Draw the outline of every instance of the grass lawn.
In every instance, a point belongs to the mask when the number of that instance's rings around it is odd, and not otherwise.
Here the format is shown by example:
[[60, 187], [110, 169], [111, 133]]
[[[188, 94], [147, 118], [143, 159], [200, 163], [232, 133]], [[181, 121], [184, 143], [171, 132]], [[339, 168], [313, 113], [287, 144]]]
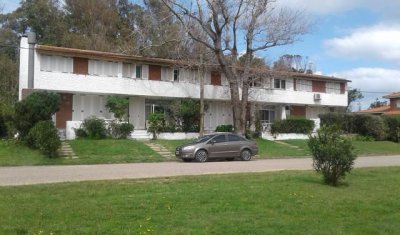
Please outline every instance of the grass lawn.
[[260, 138], [256, 140], [259, 150], [259, 154], [260, 158], [284, 158], [303, 157], [309, 155], [308, 151], [304, 149], [292, 148], [286, 145], [263, 139]]
[[400, 230], [400, 199], [400, 167], [383, 168], [357, 169], [346, 179], [346, 184], [336, 188], [324, 185], [320, 176], [311, 171], [282, 172], [181, 177], [140, 180], [123, 180], [8, 187], [0, 187], [0, 234], [223, 234], [397, 234]]
[[[400, 143], [398, 143], [387, 141], [353, 141], [353, 144], [358, 155], [361, 156], [387, 155], [400, 155]], [[286, 140], [288, 141], [283, 141], [285, 142], [299, 147], [308, 151], [308, 149], [307, 140]]]
[[178, 140], [151, 140], [151, 142], [156, 143], [162, 145], [166, 148], [173, 153], [175, 153], [175, 151], [176, 147], [187, 143], [193, 142], [193, 140], [191, 139], [182, 139]]
[[153, 162], [164, 161], [165, 159], [145, 145], [139, 141], [129, 140], [117, 140], [108, 139], [104, 140], [74, 140], [69, 142], [76, 154], [79, 158], [75, 159], [63, 158], [49, 158], [43, 155], [39, 151], [32, 150], [21, 144], [15, 144], [12, 142], [4, 141], [0, 141], [0, 166], [7, 166], [30, 165], [46, 165], [91, 164], [121, 163], [136, 162]]

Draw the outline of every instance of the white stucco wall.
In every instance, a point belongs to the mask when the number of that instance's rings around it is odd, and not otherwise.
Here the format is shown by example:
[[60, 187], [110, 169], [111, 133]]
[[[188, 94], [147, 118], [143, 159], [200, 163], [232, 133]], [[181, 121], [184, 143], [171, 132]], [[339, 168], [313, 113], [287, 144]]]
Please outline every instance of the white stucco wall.
[[29, 46], [28, 41], [26, 37], [22, 37], [20, 43], [20, 48], [19, 52], [20, 54], [19, 73], [19, 100], [23, 99], [22, 98], [22, 89], [26, 89], [28, 86], [28, 71], [29, 51]]
[[145, 129], [145, 124], [146, 120], [145, 119], [145, 98], [141, 97], [130, 97], [129, 100], [129, 116], [130, 124], [131, 122], [136, 130], [140, 130]]

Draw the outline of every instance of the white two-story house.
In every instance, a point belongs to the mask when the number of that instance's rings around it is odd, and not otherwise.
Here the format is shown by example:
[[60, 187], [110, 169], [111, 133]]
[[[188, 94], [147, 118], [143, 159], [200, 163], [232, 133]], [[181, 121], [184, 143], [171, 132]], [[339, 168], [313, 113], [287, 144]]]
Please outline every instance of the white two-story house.
[[[61, 97], [61, 104], [59, 112], [55, 116], [55, 124], [57, 128], [63, 129], [67, 128], [69, 122], [79, 122], [92, 115], [112, 120], [113, 116], [105, 107], [105, 100], [108, 95], [121, 95], [129, 97], [129, 121], [135, 126], [135, 130], [146, 130], [146, 120], [149, 113], [161, 110], [163, 105], [175, 99], [189, 98], [200, 99], [200, 80], [198, 68], [191, 67], [183, 62], [174, 60], [136, 56], [78, 49], [28, 44], [27, 37], [21, 37], [20, 49], [19, 100], [36, 89], [60, 93]], [[347, 86], [348, 80], [332, 77], [297, 73], [284, 73], [272, 72], [268, 75], [259, 77], [251, 86], [249, 100], [251, 104], [250, 115], [254, 118], [255, 114], [259, 114], [259, 120], [264, 127], [278, 119], [283, 119], [289, 116], [301, 116], [311, 119], [317, 119], [320, 113], [342, 111], [347, 105]], [[204, 76], [204, 96], [206, 104], [205, 117], [205, 130], [212, 131], [220, 124], [233, 124], [228, 83], [226, 77], [217, 70], [209, 67]]]

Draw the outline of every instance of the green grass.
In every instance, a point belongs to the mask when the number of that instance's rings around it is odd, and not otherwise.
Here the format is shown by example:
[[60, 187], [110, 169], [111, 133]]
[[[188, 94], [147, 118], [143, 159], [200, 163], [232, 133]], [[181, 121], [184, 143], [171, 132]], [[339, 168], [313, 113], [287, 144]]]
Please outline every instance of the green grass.
[[188, 234], [397, 234], [400, 230], [400, 199], [400, 167], [384, 168], [357, 169], [346, 179], [346, 183], [337, 188], [323, 185], [321, 176], [311, 171], [284, 172], [180, 177], [141, 180], [129, 180], [71, 183], [10, 187], [0, 187], [0, 234]]
[[265, 140], [260, 138], [261, 139], [256, 139], [259, 150], [259, 154], [260, 158], [284, 158], [303, 157], [309, 155], [309, 152], [303, 149], [296, 148], [292, 148], [286, 145], [274, 142], [274, 141]]
[[6, 166], [35, 165], [58, 165], [81, 164], [95, 164], [118, 163], [143, 162], [155, 162], [164, 161], [165, 159], [145, 145], [139, 141], [129, 140], [117, 140], [108, 139], [104, 140], [74, 140], [69, 142], [74, 151], [79, 158], [75, 159], [63, 158], [48, 158], [36, 150], [32, 150], [21, 144], [8, 141], [0, 141], [0, 166]]
[[152, 140], [150, 141], [161, 145], [162, 145], [166, 148], [173, 153], [175, 152], [176, 147], [187, 143], [193, 142], [193, 140], [191, 139], [181, 139], [179, 140]]
[[[360, 156], [366, 156], [387, 155], [400, 155], [400, 144], [398, 143], [387, 141], [353, 141], [353, 144], [355, 148], [356, 153]], [[299, 147], [306, 150], [308, 153], [309, 149], [307, 144], [307, 140], [287, 140], [283, 142], [285, 142]]]

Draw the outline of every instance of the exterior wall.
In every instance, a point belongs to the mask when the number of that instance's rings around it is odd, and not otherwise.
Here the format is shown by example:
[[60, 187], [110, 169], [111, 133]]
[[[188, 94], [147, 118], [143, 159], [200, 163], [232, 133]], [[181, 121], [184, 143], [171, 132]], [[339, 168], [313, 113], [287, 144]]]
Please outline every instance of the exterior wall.
[[113, 114], [109, 112], [105, 106], [106, 102], [106, 97], [101, 95], [74, 94], [73, 97], [73, 111], [72, 120], [75, 121], [79, 121], [83, 120], [88, 117], [92, 116], [96, 116], [100, 118], [107, 119], [114, 119]]
[[21, 39], [20, 46], [20, 52], [19, 50], [20, 55], [19, 74], [19, 100], [23, 99], [22, 94], [22, 90], [28, 88], [28, 69], [29, 53], [29, 49], [28, 42], [26, 37], [22, 37]]

